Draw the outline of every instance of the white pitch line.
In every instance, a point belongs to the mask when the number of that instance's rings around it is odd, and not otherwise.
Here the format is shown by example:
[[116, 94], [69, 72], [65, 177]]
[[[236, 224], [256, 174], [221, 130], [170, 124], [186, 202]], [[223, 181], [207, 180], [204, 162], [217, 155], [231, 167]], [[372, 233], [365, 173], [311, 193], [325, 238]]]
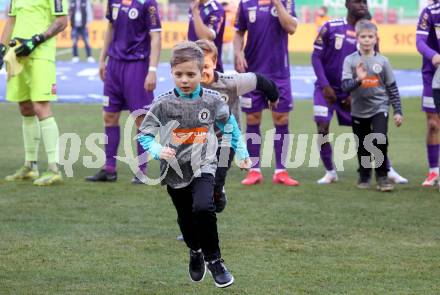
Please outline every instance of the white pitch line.
[[56, 54], [56, 56], [62, 56], [68, 54], [66, 53], [71, 53], [72, 50], [70, 49], [64, 49], [62, 50], [58, 50]]

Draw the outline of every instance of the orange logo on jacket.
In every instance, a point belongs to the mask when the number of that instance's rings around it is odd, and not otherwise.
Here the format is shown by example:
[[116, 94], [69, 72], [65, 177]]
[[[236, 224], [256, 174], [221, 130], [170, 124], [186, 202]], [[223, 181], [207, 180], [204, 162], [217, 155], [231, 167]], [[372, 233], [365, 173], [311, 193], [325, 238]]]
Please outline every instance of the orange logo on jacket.
[[361, 87], [364, 88], [374, 88], [379, 86], [380, 84], [379, 77], [376, 75], [372, 75], [374, 76], [369, 76], [367, 77], [363, 80], [362, 81]]
[[196, 128], [177, 128], [173, 130], [172, 137], [172, 143], [177, 145], [178, 144], [201, 144], [206, 143], [207, 138], [208, 128], [206, 127], [200, 127]]

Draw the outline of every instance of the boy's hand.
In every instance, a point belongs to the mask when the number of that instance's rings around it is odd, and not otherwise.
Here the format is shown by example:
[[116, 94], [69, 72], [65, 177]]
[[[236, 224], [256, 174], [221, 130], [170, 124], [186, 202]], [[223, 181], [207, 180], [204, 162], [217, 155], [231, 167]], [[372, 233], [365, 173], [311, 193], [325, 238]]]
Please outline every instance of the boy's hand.
[[356, 70], [357, 78], [361, 81], [365, 79], [367, 77], [368, 73], [366, 70], [363, 61], [356, 66]]
[[394, 116], [394, 120], [396, 127], [400, 127], [402, 125], [403, 121], [403, 116], [399, 114], [395, 114]]
[[322, 91], [324, 98], [329, 104], [332, 104], [336, 102], [337, 98], [336, 94], [333, 88], [329, 85], [325, 87], [324, 88]]
[[167, 161], [173, 158], [176, 154], [176, 150], [172, 148], [168, 147], [163, 147], [160, 154], [159, 158]]
[[246, 159], [240, 161], [239, 166], [239, 167], [241, 170], [245, 170], [247, 171], [251, 168], [252, 164], [252, 160], [251, 162], [250, 158], [246, 158]]

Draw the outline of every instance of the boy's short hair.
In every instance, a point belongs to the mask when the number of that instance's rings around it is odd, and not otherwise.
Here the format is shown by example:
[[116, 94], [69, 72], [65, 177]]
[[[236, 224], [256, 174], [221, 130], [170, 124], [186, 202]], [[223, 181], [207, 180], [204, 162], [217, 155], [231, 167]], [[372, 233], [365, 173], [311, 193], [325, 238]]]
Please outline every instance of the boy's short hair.
[[216, 60], [218, 57], [218, 50], [214, 43], [213, 42], [206, 39], [200, 39], [194, 42], [201, 48], [205, 55], [206, 54], [212, 54], [212, 55]]
[[171, 68], [175, 67], [176, 65], [181, 64], [187, 62], [195, 62], [200, 70], [201, 71], [203, 70], [204, 62], [204, 54], [202, 50], [195, 42], [189, 41], [183, 41], [173, 47], [172, 54], [170, 62]]
[[378, 29], [376, 25], [369, 20], [365, 19], [362, 19], [357, 22], [355, 27], [356, 35], [359, 35], [361, 31], [368, 30], [368, 31], [372, 31], [377, 33]]

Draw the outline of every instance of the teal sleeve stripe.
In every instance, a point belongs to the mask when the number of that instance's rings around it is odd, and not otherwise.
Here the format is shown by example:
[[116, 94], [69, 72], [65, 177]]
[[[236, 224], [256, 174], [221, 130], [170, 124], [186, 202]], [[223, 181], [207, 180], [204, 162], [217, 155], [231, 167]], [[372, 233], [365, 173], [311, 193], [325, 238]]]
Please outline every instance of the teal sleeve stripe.
[[150, 135], [140, 134], [137, 139], [140, 144], [155, 160], [159, 160], [160, 158], [160, 154], [162, 149], [162, 145], [156, 142], [154, 136]]
[[232, 135], [231, 144], [232, 147], [236, 153], [239, 160], [243, 160], [250, 157], [246, 147], [242, 136], [241, 131], [235, 118], [233, 114], [231, 114], [227, 122], [223, 123], [219, 121], [216, 121], [216, 126], [221, 130], [224, 135]]

